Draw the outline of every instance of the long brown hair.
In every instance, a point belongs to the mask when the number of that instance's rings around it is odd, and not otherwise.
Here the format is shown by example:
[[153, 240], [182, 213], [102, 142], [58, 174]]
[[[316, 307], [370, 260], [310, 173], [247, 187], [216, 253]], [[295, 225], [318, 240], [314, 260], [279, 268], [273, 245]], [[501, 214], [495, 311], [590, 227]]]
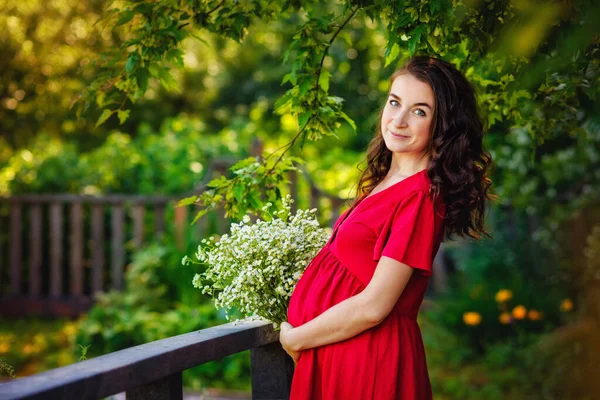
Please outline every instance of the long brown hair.
[[[432, 156], [426, 171], [431, 181], [430, 194], [435, 200], [439, 195], [446, 207], [445, 222], [445, 233], [449, 239], [455, 234], [462, 237], [468, 236], [477, 239], [484, 235], [490, 237], [484, 226], [486, 201], [496, 198], [489, 192], [491, 181], [487, 174], [492, 161], [491, 156], [483, 147], [484, 126], [478, 107], [474, 88], [461, 72], [449, 63], [443, 60], [428, 56], [415, 56], [390, 76], [391, 85], [399, 75], [409, 74], [432, 87], [435, 98], [435, 105], [429, 145], [427, 151]], [[385, 144], [381, 130], [383, 106], [380, 110], [374, 137], [368, 145], [366, 157], [366, 168], [362, 173], [358, 183], [356, 201], [370, 193], [386, 176], [391, 165], [392, 153]]]

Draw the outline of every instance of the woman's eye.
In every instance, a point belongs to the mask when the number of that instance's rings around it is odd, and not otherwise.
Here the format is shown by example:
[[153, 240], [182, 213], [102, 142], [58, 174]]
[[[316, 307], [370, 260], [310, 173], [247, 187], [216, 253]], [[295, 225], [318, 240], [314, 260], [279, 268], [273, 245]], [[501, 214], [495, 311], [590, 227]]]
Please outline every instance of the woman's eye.
[[390, 104], [394, 106], [395, 104], [392, 103], [397, 103], [399, 106], [399, 102], [396, 100], [393, 99], [389, 101], [389, 105]]
[[416, 108], [415, 113], [417, 113], [417, 115], [422, 116], [426, 116], [426, 113], [421, 109], [417, 109]]

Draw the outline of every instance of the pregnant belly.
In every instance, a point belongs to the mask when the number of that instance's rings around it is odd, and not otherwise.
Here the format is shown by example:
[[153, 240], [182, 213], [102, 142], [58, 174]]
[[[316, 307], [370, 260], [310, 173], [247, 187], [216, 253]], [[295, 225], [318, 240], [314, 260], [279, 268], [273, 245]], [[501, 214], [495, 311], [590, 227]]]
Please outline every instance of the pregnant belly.
[[326, 251], [320, 253], [309, 266], [297, 284], [291, 297], [288, 312], [288, 322], [294, 326], [299, 326], [313, 319], [336, 304], [361, 292], [364, 288], [363, 283], [348, 269], [335, 258], [332, 253]]

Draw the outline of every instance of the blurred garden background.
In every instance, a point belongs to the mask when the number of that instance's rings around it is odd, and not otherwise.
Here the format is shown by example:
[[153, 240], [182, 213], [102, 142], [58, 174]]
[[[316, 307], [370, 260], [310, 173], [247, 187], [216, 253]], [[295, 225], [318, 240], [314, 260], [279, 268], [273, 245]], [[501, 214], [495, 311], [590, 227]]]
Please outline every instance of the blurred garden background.
[[[292, 191], [298, 208], [310, 208], [318, 192], [318, 217], [323, 226], [331, 223], [344, 199], [352, 198], [377, 115], [389, 87], [388, 77], [411, 54], [431, 54], [448, 60], [464, 72], [477, 89], [487, 128], [485, 143], [495, 162], [491, 178], [497, 199], [489, 210], [488, 226], [493, 239], [446, 241], [441, 248], [436, 285], [432, 284], [419, 317], [434, 394], [436, 399], [597, 399], [600, 392], [600, 94], [600, 6], [591, 0], [276, 1], [124, 0], [0, 1], [0, 216], [0, 368], [0, 379], [10, 380], [154, 340], [226, 323], [223, 312], [191, 285], [195, 269], [181, 265], [182, 256], [193, 253], [203, 237], [226, 232], [229, 224]], [[186, 370], [183, 386], [200, 391], [214, 388], [250, 392], [250, 358], [247, 352]], [[293, 141], [272, 179], [230, 167], [240, 160], [277, 152]], [[207, 192], [200, 205], [221, 204], [192, 225], [198, 206], [175, 207], [178, 200]], [[297, 189], [290, 189], [285, 157], [297, 157]], [[221, 175], [228, 179], [207, 188], [206, 183]], [[36, 300], [56, 306], [36, 308]]]

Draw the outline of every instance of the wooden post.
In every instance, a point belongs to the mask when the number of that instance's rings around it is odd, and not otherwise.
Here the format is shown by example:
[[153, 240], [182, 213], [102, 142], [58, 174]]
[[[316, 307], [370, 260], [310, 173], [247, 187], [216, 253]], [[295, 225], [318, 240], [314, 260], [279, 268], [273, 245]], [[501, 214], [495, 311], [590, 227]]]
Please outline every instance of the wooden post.
[[144, 230], [144, 214], [145, 212], [144, 203], [140, 202], [133, 205], [133, 240], [134, 246], [138, 251], [141, 247], [143, 242]]
[[182, 380], [182, 373], [180, 372], [154, 382], [144, 385], [126, 391], [126, 400], [179, 400], [183, 399]]
[[63, 225], [62, 204], [54, 201], [50, 206], [50, 288], [50, 297], [57, 297], [61, 296], [63, 288], [62, 282], [63, 254]]
[[30, 245], [29, 276], [29, 294], [33, 296], [39, 296], [41, 293], [41, 284], [42, 242], [42, 211], [40, 203], [36, 203], [31, 206], [30, 213]]
[[252, 399], [259, 400], [289, 399], [291, 384], [294, 368], [293, 360], [286, 353], [279, 342], [274, 342], [263, 346], [251, 349], [251, 368], [252, 390]]
[[104, 235], [103, 204], [92, 204], [92, 224], [91, 228], [92, 246], [92, 281], [91, 288], [92, 294], [103, 291], [104, 287]]
[[22, 259], [21, 248], [22, 244], [21, 229], [21, 203], [15, 202], [11, 202], [10, 213], [10, 234], [9, 238], [10, 254], [10, 280], [11, 294], [18, 295], [21, 291], [21, 263]]
[[70, 288], [70, 295], [79, 296], [83, 295], [83, 239], [83, 208], [81, 202], [76, 201], [71, 204], [71, 210], [70, 253], [70, 279], [71, 283]]
[[112, 289], [121, 290], [124, 288], [124, 283], [123, 279], [125, 258], [124, 241], [124, 208], [123, 204], [116, 204], [112, 206], [111, 225], [112, 223], [112, 241], [111, 246], [112, 256], [111, 260], [112, 278]]
[[183, 206], [174, 208], [175, 226], [175, 235], [176, 245], [179, 250], [183, 250], [185, 246], [185, 236], [187, 232], [188, 222], [188, 206]]

